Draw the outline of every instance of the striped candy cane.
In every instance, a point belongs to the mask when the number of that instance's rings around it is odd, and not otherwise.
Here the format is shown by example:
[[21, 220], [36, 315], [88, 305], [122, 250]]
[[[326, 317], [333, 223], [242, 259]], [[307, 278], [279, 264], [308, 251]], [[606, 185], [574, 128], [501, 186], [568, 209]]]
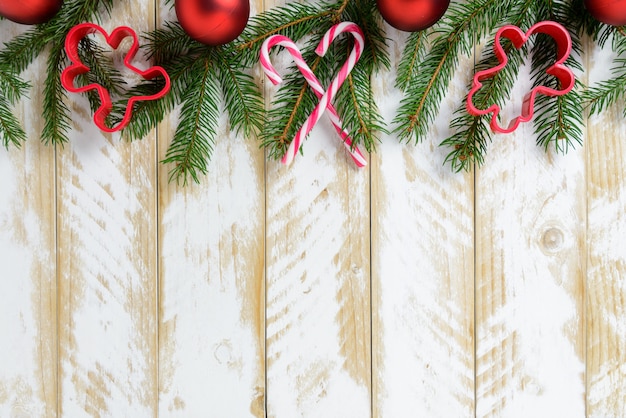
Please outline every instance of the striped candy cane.
[[[321, 56], [325, 55], [330, 45], [338, 35], [344, 32], [348, 32], [352, 34], [355, 40], [355, 44], [348, 58], [331, 84], [329, 89], [325, 91], [308, 66], [297, 49], [286, 47], [293, 56], [297, 65], [320, 100], [301, 128], [297, 132], [295, 137], [281, 161], [287, 165], [292, 162], [304, 139], [320, 119], [326, 109], [332, 107], [331, 102], [340, 87], [360, 57], [364, 47], [364, 37], [360, 28], [352, 22], [343, 22], [332, 27], [325, 35], [316, 49], [316, 53]], [[261, 60], [263, 68], [270, 80], [276, 85], [282, 80], [269, 61], [269, 51], [271, 43], [277, 44], [284, 41], [293, 43], [287, 37], [278, 38], [270, 37], [265, 41], [264, 46], [261, 50]], [[334, 108], [329, 111], [333, 123], [358, 166], [363, 166], [366, 162], [363, 156], [357, 148], [352, 149], [352, 144], [347, 133], [341, 127], [341, 123]], [[293, 55], [296, 50], [298, 55]]]
[[[318, 79], [308, 65], [304, 60], [300, 51], [296, 44], [288, 38], [282, 35], [273, 35], [266, 39], [261, 48], [261, 52], [260, 61], [263, 69], [270, 81], [275, 85], [281, 83], [282, 79], [272, 64], [269, 55], [269, 51], [276, 46], [283, 46], [291, 55], [296, 65], [305, 79], [311, 87], [318, 99], [322, 97], [325, 91]], [[334, 106], [330, 102], [327, 107], [331, 122], [341, 138], [345, 147], [358, 167], [364, 167], [368, 163], [358, 147], [352, 147], [352, 141], [347, 131], [341, 126], [343, 125]]]

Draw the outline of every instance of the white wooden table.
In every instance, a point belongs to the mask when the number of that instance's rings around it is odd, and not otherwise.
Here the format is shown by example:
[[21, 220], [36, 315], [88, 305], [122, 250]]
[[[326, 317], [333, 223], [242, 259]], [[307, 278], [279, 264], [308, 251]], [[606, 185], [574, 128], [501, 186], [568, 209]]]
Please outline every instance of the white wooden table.
[[[530, 123], [512, 135], [495, 137], [482, 168], [458, 175], [442, 164], [447, 151], [437, 145], [449, 134], [448, 121], [464, 94], [473, 63], [467, 57], [427, 141], [414, 147], [386, 135], [365, 169], [356, 169], [339, 145], [329, 124], [318, 126], [291, 168], [266, 159], [256, 140], [230, 134], [225, 117], [208, 176], [198, 185], [182, 187], [167, 183], [168, 166], [161, 165], [175, 125], [176, 114], [143, 141], [130, 144], [98, 131], [85, 108], [85, 99], [72, 94], [73, 124], [70, 144], [57, 149], [40, 144], [43, 61], [39, 60], [25, 75], [35, 86], [17, 110], [30, 136], [23, 149], [0, 150], [0, 417], [364, 417], [618, 417], [626, 415], [626, 169], [624, 162], [626, 123], [619, 108], [587, 120], [584, 147], [564, 155], [546, 154], [535, 143]], [[145, 32], [174, 13], [154, 0], [129, 0], [125, 6], [117, 2], [114, 19], [101, 22], [107, 30], [123, 23]], [[389, 73], [376, 78], [376, 99], [389, 122], [401, 97]], [[602, 79], [609, 55], [586, 43], [587, 81]], [[396, 64], [404, 35], [390, 30], [392, 58]], [[0, 34], [5, 40], [22, 29], [9, 21], [0, 21]], [[254, 12], [274, 4], [257, 2]]]

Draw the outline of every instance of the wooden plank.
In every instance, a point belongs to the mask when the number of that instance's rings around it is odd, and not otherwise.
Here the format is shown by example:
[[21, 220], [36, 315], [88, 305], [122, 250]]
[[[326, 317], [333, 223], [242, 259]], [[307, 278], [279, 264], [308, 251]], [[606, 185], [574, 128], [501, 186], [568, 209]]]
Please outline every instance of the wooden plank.
[[[587, 172], [588, 219], [587, 234], [588, 243], [586, 297], [587, 309], [587, 409], [589, 417], [622, 417], [626, 409], [626, 327], [626, 288], [624, 280], [626, 272], [626, 172], [622, 151], [626, 138], [626, 128], [622, 111], [625, 103], [621, 102], [613, 108], [589, 119], [586, 144]], [[591, 85], [609, 77], [608, 69], [613, 67], [613, 53], [589, 46], [587, 67]]]
[[[72, 95], [70, 106], [74, 113], [71, 140], [59, 153], [58, 168], [59, 331], [60, 361], [59, 368], [60, 390], [59, 396], [61, 415], [66, 416], [155, 416], [157, 405], [157, 251], [156, 198], [156, 143], [154, 133], [135, 143], [121, 141], [119, 135], [103, 135], [92, 122], [85, 96]], [[146, 0], [117, 3], [112, 13], [116, 20], [103, 20], [102, 25], [109, 32], [116, 26], [127, 24], [139, 32], [148, 31], [154, 20], [154, 2]]]
[[[41, 144], [39, 137], [43, 124], [41, 113], [42, 80], [44, 76], [41, 70], [45, 65], [38, 61], [22, 75], [34, 84], [29, 94], [30, 99], [24, 99], [16, 107], [16, 116], [22, 121], [29, 140], [19, 149], [12, 147], [0, 150], [0, 232], [0, 263], [3, 267], [0, 283], [0, 416], [14, 417], [23, 416], [52, 417], [57, 415], [57, 390], [56, 285], [54, 149]], [[0, 23], [1, 39], [8, 40], [24, 28], [5, 20]]]
[[268, 416], [327, 416], [366, 417], [370, 415], [370, 319], [369, 296], [369, 238], [368, 171], [355, 169], [338, 146], [329, 125], [311, 134], [307, 142], [305, 156], [298, 158], [289, 169], [276, 162], [268, 163], [267, 246], [267, 374]]
[[[372, 249], [373, 381], [374, 417], [404, 416], [411, 410], [411, 415], [435, 417], [472, 416], [474, 412], [473, 269], [473, 174], [456, 174], [442, 164], [448, 151], [437, 145], [449, 134], [448, 124], [453, 111], [462, 99], [464, 80], [455, 80], [429, 138], [419, 145], [400, 144], [395, 136], [385, 136], [376, 154], [372, 156]], [[395, 73], [376, 78], [377, 100], [386, 120], [392, 120], [403, 94], [394, 88]], [[398, 62], [405, 36], [396, 31], [390, 31], [392, 62]]]
[[[264, 220], [264, 155], [254, 140], [231, 133], [224, 113], [207, 177], [201, 177], [201, 183], [183, 187], [167, 183], [169, 165], [159, 165], [159, 201], [160, 291], [159, 356], [160, 360], [159, 415], [170, 417], [178, 416], [265, 417], [265, 403]], [[164, 158], [176, 126], [177, 114], [172, 114], [159, 130], [159, 158]], [[173, 10], [162, 16], [162, 20], [175, 21], [175, 16]], [[260, 6], [252, 4], [253, 12]]]
[[[535, 144], [532, 123], [522, 125], [514, 134], [495, 136], [488, 149], [484, 165], [476, 174], [476, 380], [477, 416], [528, 416], [545, 417], [558, 416], [579, 417], [585, 415], [584, 389], [584, 305], [583, 298], [585, 239], [585, 178], [584, 155], [581, 150], [571, 151], [566, 155], [547, 153]], [[520, 103], [531, 80], [527, 71], [523, 69], [510, 103]]]
[[[310, 417], [335, 416], [364, 418], [370, 416], [371, 402], [370, 308], [369, 223], [369, 168], [357, 169], [346, 154], [330, 124], [324, 119], [309, 136], [304, 146], [304, 155], [298, 155], [291, 166], [285, 167], [275, 160], [267, 163], [267, 245], [266, 249], [267, 287], [267, 412], [269, 417]], [[282, 3], [265, 3], [268, 8]]]

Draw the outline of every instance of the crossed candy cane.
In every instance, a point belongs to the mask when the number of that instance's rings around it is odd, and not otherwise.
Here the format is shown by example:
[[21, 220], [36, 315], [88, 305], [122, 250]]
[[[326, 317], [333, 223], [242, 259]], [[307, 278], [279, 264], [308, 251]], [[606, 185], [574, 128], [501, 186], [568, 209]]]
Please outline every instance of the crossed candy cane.
[[286, 36], [280, 35], [272, 35], [265, 40], [261, 48], [260, 59], [263, 70], [271, 82], [276, 85], [283, 81], [270, 61], [269, 54], [270, 49], [277, 45], [282, 46], [291, 54], [296, 65], [305, 78], [319, 100], [318, 104], [298, 131], [281, 161], [286, 165], [290, 164], [293, 160], [305, 138], [321, 118], [325, 110], [329, 110], [329, 118], [357, 166], [362, 167], [368, 163], [358, 147], [354, 147], [347, 131], [342, 127], [342, 123], [331, 101], [359, 59], [364, 47], [364, 37], [360, 28], [352, 22], [342, 22], [329, 29], [320, 42], [315, 51], [320, 56], [324, 56], [333, 40], [342, 33], [347, 32], [351, 33], [356, 41], [348, 58], [331, 84], [328, 90], [324, 90], [318, 79], [304, 60], [300, 51], [294, 42]]

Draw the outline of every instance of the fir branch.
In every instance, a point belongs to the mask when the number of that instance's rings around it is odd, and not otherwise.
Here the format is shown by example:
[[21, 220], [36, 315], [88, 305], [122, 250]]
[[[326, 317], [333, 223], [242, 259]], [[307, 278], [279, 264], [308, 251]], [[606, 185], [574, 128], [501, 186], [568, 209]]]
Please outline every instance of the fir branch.
[[[298, 129], [302, 125], [317, 103], [317, 99], [295, 66], [295, 64], [288, 69], [287, 75], [283, 77], [283, 82], [276, 94], [269, 110], [266, 124], [260, 136], [261, 144], [264, 148], [268, 148], [268, 156], [277, 159], [285, 153], [289, 144], [293, 139]], [[305, 61], [309, 63], [311, 68], [317, 75], [320, 80], [325, 80], [329, 78], [328, 71], [319, 71], [329, 67], [320, 65], [321, 59], [312, 52], [313, 47], [310, 45], [302, 51]]]
[[64, 49], [62, 45], [56, 45], [50, 52], [47, 62], [47, 74], [44, 83], [43, 116], [45, 122], [42, 134], [42, 141], [46, 144], [64, 144], [68, 139], [67, 132], [70, 128], [69, 121], [71, 120], [69, 115], [70, 113], [69, 109], [65, 103], [66, 92], [61, 83], [59, 75], [65, 66], [66, 56]]
[[165, 65], [172, 64], [182, 56], [202, 54], [207, 48], [206, 46], [201, 44], [188, 36], [182, 27], [178, 22], [165, 22], [163, 27], [150, 32], [144, 36], [146, 42], [143, 48], [146, 52], [147, 59], [151, 59], [158, 65]]
[[222, 90], [224, 101], [224, 106], [229, 115], [230, 123], [237, 133], [241, 132], [246, 136], [258, 132], [262, 129], [265, 118], [265, 111], [263, 98], [258, 87], [256, 85], [252, 76], [233, 65], [232, 52], [228, 53], [223, 50], [217, 50], [215, 55], [218, 68], [217, 70]]
[[609, 80], [603, 81], [590, 88], [583, 93], [583, 101], [588, 108], [590, 114], [598, 114], [606, 110], [617, 102], [622, 100], [626, 95], [626, 77], [622, 76], [614, 76]]
[[193, 69], [192, 81], [185, 91], [183, 97], [183, 105], [180, 116], [180, 122], [164, 159], [163, 163], [174, 163], [175, 167], [170, 172], [170, 181], [175, 180], [180, 183], [186, 184], [190, 176], [198, 184], [200, 174], [207, 174], [207, 165], [213, 151], [215, 138], [219, 124], [219, 87], [217, 81], [218, 75], [213, 67], [210, 59], [206, 58], [198, 61]]
[[376, 142], [380, 141], [376, 135], [381, 132], [387, 132], [385, 125], [375, 101], [371, 83], [371, 75], [364, 67], [356, 66], [346, 80], [346, 85], [339, 92], [336, 99], [336, 106], [339, 112], [342, 116], [343, 126], [350, 134], [353, 141], [353, 146], [363, 144], [368, 152], [372, 152], [375, 148]]
[[500, 0], [474, 0], [464, 4], [453, 4], [435, 30], [436, 38], [431, 49], [424, 60], [420, 65], [417, 74], [407, 86], [405, 97], [401, 102], [400, 107], [393, 122], [397, 126], [396, 130], [400, 140], [408, 141], [412, 136], [418, 143], [426, 135], [438, 112], [441, 101], [445, 95], [450, 81], [457, 67], [460, 54], [470, 54], [475, 41], [481, 38], [506, 15], [508, 3]]
[[[484, 155], [493, 135], [490, 126], [491, 114], [475, 117], [467, 112], [464, 102], [455, 112], [456, 116], [449, 125], [455, 133], [440, 144], [452, 149], [446, 157], [445, 163], [449, 163], [454, 171], [469, 170], [474, 163], [482, 165], [484, 161]], [[525, 45], [519, 52], [510, 41], [505, 39], [502, 43], [502, 47], [508, 58], [508, 64], [494, 76], [481, 81], [483, 85], [476, 93], [473, 98], [474, 105], [480, 109], [485, 109], [494, 104], [502, 107], [509, 98], [523, 61], [522, 56], [527, 50]], [[505, 6], [508, 12], [504, 17], [518, 27], [528, 27], [535, 21], [535, 0], [527, 0], [521, 3], [517, 2], [508, 2]], [[488, 44], [485, 55], [476, 66], [475, 71], [482, 71], [500, 64], [494, 53], [494, 40], [492, 39]]]
[[407, 40], [400, 60], [398, 66], [396, 77], [395, 86], [401, 90], [406, 91], [413, 79], [418, 76], [419, 65], [423, 60], [427, 52], [427, 36], [429, 32], [424, 30], [424, 31], [411, 32]]
[[26, 139], [26, 134], [17, 119], [14, 115], [11, 108], [12, 103], [4, 94], [0, 93], [0, 139], [5, 148], [8, 148], [10, 144], [11, 144], [19, 148]]
[[[590, 114], [599, 114], [622, 100], [626, 97], [626, 32], [621, 28], [605, 25], [598, 37], [602, 39], [601, 43], [611, 40], [612, 48], [618, 55], [611, 70], [611, 76], [608, 80], [604, 80], [586, 90], [582, 95], [582, 99], [586, 108], [588, 108]], [[626, 107], [623, 114], [626, 115]]]
[[274, 34], [281, 34], [287, 36], [295, 42], [310, 34], [327, 30], [332, 23], [329, 18], [336, 11], [332, 8], [324, 8], [324, 5], [313, 5], [305, 3], [290, 3], [284, 6], [271, 9], [250, 18], [244, 31], [237, 42], [236, 47], [241, 53], [242, 64], [247, 67], [254, 65], [258, 60], [261, 45], [266, 38]]
[[18, 75], [14, 73], [2, 66], [0, 66], [0, 94], [6, 98], [10, 104], [15, 104], [21, 97], [25, 95], [30, 86], [30, 84], [21, 79]]
[[568, 151], [574, 144], [581, 145], [583, 140], [583, 133], [581, 127], [583, 124], [583, 113], [582, 100], [579, 92], [574, 90], [563, 96], [552, 97], [541, 95], [537, 97], [535, 110], [536, 114], [534, 121], [535, 130], [537, 134], [537, 144], [540, 145], [547, 151], [551, 144], [555, 151], [563, 153]]
[[[583, 114], [582, 99], [579, 92], [574, 90], [563, 96], [551, 97], [541, 95], [537, 97], [535, 110], [534, 125], [537, 136], [537, 143], [547, 150], [553, 143], [553, 148], [559, 152], [565, 152], [575, 144], [582, 144], [583, 136], [581, 127], [583, 123]], [[534, 86], [547, 86], [559, 90], [561, 87], [557, 78], [546, 73], [547, 67], [553, 63], [557, 54], [557, 45], [553, 38], [544, 34], [538, 34], [532, 50], [531, 75], [534, 80]], [[537, 2], [539, 20], [552, 20], [560, 23], [567, 27], [569, 22], [568, 7], [564, 1], [543, 0]], [[578, 61], [582, 51], [581, 43], [576, 33], [571, 33], [572, 45], [572, 52], [564, 64], [570, 68], [582, 70], [582, 64]], [[580, 87], [582, 83], [578, 82], [575, 87]]]
[[31, 64], [36, 57], [40, 55], [45, 48], [48, 42], [48, 34], [44, 32], [39, 28], [35, 28], [17, 36], [5, 43], [3, 48], [0, 52], [0, 66], [15, 74], [20, 74]]

